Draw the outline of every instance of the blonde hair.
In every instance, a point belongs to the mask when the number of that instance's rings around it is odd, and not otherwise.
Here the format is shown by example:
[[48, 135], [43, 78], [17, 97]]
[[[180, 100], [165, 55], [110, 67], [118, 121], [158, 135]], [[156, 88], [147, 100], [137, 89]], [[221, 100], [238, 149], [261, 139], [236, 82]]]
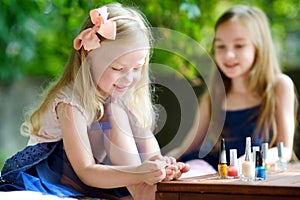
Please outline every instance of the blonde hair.
[[[21, 134], [22, 132], [22, 126], [29, 130], [25, 131], [31, 134], [37, 134], [40, 128], [40, 115], [47, 110], [57, 95], [62, 89], [70, 84], [73, 84], [74, 89], [79, 96], [85, 110], [89, 117], [88, 126], [96, 119], [100, 119], [104, 113], [104, 103], [105, 99], [97, 89], [97, 85], [93, 80], [93, 79], [88, 62], [84, 62], [87, 57], [86, 52], [82, 47], [79, 51], [73, 49], [70, 57], [65, 67], [63, 74], [55, 81], [51, 83], [42, 96], [41, 104], [35, 109], [25, 122], [21, 125]], [[153, 127], [155, 120], [155, 113], [152, 103], [148, 68], [150, 53], [150, 49], [142, 70], [141, 78], [135, 87], [130, 90], [126, 96], [126, 101], [130, 110], [136, 117], [143, 126], [148, 126]], [[149, 24], [145, 17], [136, 9], [128, 7], [124, 7], [118, 3], [106, 4], [109, 14], [108, 18], [119, 16], [135, 17], [135, 20], [117, 20], [117, 28], [116, 40], [113, 42], [118, 42], [119, 35], [126, 32], [122, 37], [128, 38], [126, 37], [134, 38], [136, 37], [135, 32], [137, 29], [143, 31], [149, 42], [149, 48], [152, 42], [152, 37]], [[88, 18], [81, 29], [81, 31], [94, 26], [90, 18]], [[98, 35], [99, 38], [103, 43], [106, 39]]]
[[[242, 5], [238, 5], [226, 11], [217, 21], [215, 27], [215, 32], [219, 25], [230, 20], [233, 21], [237, 21], [244, 26], [249, 33], [250, 38], [256, 49], [256, 57], [249, 76], [249, 91], [256, 91], [261, 98], [261, 106], [258, 115], [258, 119], [256, 129], [253, 136], [258, 135], [262, 130], [262, 140], [269, 141], [271, 147], [273, 146], [276, 140], [278, 129], [277, 131], [276, 114], [276, 99], [274, 98], [275, 88], [275, 78], [278, 74], [282, 73], [278, 61], [273, 43], [268, 21], [265, 13], [258, 8]], [[229, 77], [228, 79], [218, 68], [218, 71], [221, 75], [225, 88], [226, 93], [230, 92], [231, 84]], [[218, 83], [213, 83], [212, 87], [218, 87]], [[215, 93], [211, 95], [213, 96], [219, 95]], [[297, 105], [297, 101], [295, 98], [295, 105]], [[212, 54], [214, 54], [214, 50], [212, 48]], [[272, 137], [269, 135], [272, 131]]]

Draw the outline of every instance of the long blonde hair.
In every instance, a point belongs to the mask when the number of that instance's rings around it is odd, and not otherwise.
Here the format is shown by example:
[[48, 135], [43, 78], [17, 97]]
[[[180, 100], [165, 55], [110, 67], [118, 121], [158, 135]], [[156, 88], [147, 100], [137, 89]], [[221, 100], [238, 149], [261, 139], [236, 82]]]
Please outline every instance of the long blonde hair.
[[[70, 57], [66, 65], [63, 73], [56, 81], [52, 82], [44, 92], [40, 105], [29, 114], [28, 119], [22, 124], [23, 128], [25, 123], [28, 134], [37, 134], [40, 128], [40, 117], [42, 113], [46, 111], [53, 101], [58, 93], [65, 87], [71, 83], [79, 96], [85, 110], [89, 117], [88, 125], [90, 125], [94, 120], [102, 117], [104, 111], [103, 106], [105, 99], [97, 89], [97, 85], [93, 80], [89, 66], [85, 66], [89, 62], [84, 62], [87, 57], [86, 52], [82, 47], [79, 51], [73, 49]], [[137, 85], [128, 92], [131, 95], [127, 95], [127, 101], [129, 108], [143, 126], [153, 126], [155, 119], [155, 114], [151, 98], [150, 81], [148, 71], [148, 66], [150, 54], [150, 49], [142, 70], [141, 78]], [[128, 7], [124, 7], [118, 3], [106, 4], [109, 14], [108, 18], [119, 16], [124, 16], [133, 17], [137, 20], [118, 20], [116, 30], [117, 28], [116, 40], [113, 42], [118, 42], [119, 36], [122, 33], [126, 32], [125, 37], [136, 37], [134, 30], [143, 30], [149, 42], [149, 48], [152, 42], [152, 37], [149, 24], [145, 17], [136, 9]], [[90, 18], [88, 18], [81, 29], [81, 31], [94, 26]], [[101, 42], [107, 40], [99, 35], [98, 35]], [[21, 127], [21, 133], [24, 132]]]
[[[225, 12], [217, 21], [215, 27], [215, 32], [219, 25], [230, 20], [240, 22], [247, 30], [251, 38], [250, 38], [256, 49], [256, 57], [249, 75], [249, 91], [256, 91], [261, 98], [261, 106], [258, 115], [258, 119], [256, 129], [253, 136], [256, 136], [262, 130], [262, 140], [269, 141], [271, 147], [273, 146], [276, 140], [278, 129], [277, 131], [276, 114], [276, 98], [274, 98], [275, 92], [275, 79], [278, 74], [282, 73], [280, 68], [273, 43], [268, 21], [265, 13], [258, 8], [241, 5], [233, 7]], [[221, 74], [225, 88], [226, 94], [231, 90], [231, 81], [218, 68], [217, 72]], [[213, 93], [211, 98], [215, 98], [219, 94]], [[218, 87], [217, 83], [212, 83], [212, 87]], [[297, 110], [297, 101], [295, 97], [295, 110]], [[214, 50], [212, 50], [212, 54], [214, 55]]]

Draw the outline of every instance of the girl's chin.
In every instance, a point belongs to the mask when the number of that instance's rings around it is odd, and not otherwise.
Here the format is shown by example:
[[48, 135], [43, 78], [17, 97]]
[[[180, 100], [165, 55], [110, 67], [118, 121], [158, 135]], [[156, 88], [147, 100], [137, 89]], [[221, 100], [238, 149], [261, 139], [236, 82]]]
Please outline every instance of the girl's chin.
[[114, 98], [119, 98], [123, 96], [127, 92], [129, 88], [124, 89], [126, 88], [118, 89], [120, 88], [114, 88], [112, 91], [106, 92], [102, 90], [99, 90], [102, 96], [106, 98], [110, 96]]
[[227, 71], [223, 71], [223, 72], [227, 78], [235, 78], [237, 75], [234, 71], [226, 70]]
[[115, 98], [118, 98], [123, 96], [126, 92], [128, 90], [124, 91], [121, 91], [115, 90], [111, 93], [110, 97], [111, 96]]
[[230, 79], [234, 78], [236, 77], [232, 74], [225, 74], [226, 77]]

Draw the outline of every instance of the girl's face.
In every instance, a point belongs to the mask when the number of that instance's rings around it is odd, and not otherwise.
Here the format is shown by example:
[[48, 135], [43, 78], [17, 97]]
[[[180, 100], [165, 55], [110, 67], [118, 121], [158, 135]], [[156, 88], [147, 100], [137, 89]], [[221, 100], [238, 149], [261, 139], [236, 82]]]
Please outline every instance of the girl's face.
[[227, 77], [232, 79], [234, 78], [243, 77], [247, 76], [252, 67], [254, 63], [256, 53], [256, 49], [254, 45], [251, 40], [248, 32], [243, 25], [235, 21], [228, 21], [219, 25], [216, 30], [215, 37], [214, 45], [215, 55], [215, 59], [219, 68]]
[[148, 50], [139, 50], [137, 51], [131, 52], [123, 55], [114, 61], [103, 73], [100, 79], [97, 83], [99, 89], [105, 96], [109, 96], [118, 97], [123, 95], [127, 91], [131, 88], [136, 85], [136, 83], [140, 80], [141, 76], [142, 69], [145, 63], [146, 57], [148, 53]]

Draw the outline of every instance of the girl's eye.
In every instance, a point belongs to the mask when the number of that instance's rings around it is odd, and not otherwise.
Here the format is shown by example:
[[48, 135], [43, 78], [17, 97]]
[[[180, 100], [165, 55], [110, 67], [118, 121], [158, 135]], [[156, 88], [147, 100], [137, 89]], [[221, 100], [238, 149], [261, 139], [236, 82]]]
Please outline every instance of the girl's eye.
[[118, 71], [122, 71], [124, 69], [121, 67], [117, 67], [119, 68], [115, 67], [110, 67], [113, 69], [111, 70]]
[[143, 68], [140, 66], [138, 67], [133, 68], [134, 71], [139, 71]]
[[240, 44], [234, 46], [237, 48], [242, 48], [246, 45]]
[[215, 48], [218, 49], [224, 49], [225, 47], [225, 45], [216, 45]]

